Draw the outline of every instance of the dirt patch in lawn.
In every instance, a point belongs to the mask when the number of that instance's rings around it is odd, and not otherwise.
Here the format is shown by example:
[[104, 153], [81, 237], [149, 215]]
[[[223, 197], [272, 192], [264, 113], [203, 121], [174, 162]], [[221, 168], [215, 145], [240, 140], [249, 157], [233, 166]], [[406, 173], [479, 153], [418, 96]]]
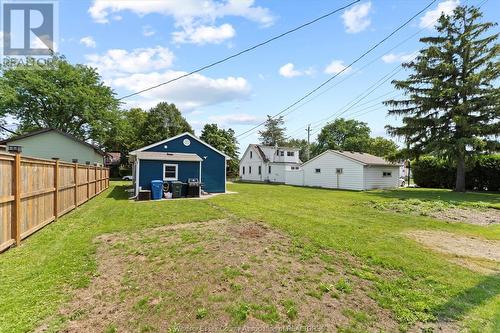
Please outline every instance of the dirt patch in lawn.
[[425, 231], [421, 230], [408, 233], [409, 236], [425, 246], [442, 253], [453, 256], [449, 259], [461, 265], [473, 270], [486, 273], [496, 273], [500, 272], [500, 241], [487, 240], [474, 237], [470, 237], [441, 231]]
[[375, 209], [394, 211], [400, 213], [415, 215], [428, 216], [449, 222], [459, 222], [484, 226], [500, 224], [500, 210], [479, 205], [478, 207], [464, 207], [457, 204], [438, 201], [426, 201], [415, 199], [406, 199], [404, 200], [380, 201], [371, 201], [366, 204]]
[[484, 226], [496, 224], [500, 224], [500, 209], [482, 209], [460, 208], [449, 208], [443, 210], [432, 212], [431, 211], [430, 216], [440, 219], [453, 222], [463, 222], [471, 224], [482, 225]]
[[223, 220], [156, 228], [134, 234], [116, 234], [100, 236], [97, 255], [99, 262], [98, 274], [87, 289], [78, 290], [72, 301], [63, 308], [60, 315], [66, 318], [64, 332], [177, 332], [196, 331], [205, 332], [260, 331], [264, 332], [281, 330], [321, 332], [340, 331], [398, 331], [398, 325], [389, 311], [380, 307], [369, 295], [373, 290], [372, 282], [359, 276], [373, 274], [353, 258], [330, 251], [321, 250], [296, 241], [285, 235], [258, 223], [234, 222]]

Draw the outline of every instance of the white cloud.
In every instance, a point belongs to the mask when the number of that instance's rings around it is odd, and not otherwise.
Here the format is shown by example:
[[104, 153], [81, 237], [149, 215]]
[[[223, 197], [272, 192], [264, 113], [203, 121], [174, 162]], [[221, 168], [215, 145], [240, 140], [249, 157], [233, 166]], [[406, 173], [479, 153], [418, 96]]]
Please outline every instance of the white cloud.
[[324, 72], [327, 74], [337, 74], [342, 72], [342, 74], [346, 74], [350, 72], [353, 69], [349, 68], [345, 69], [347, 67], [343, 64], [345, 63], [341, 60], [332, 60], [332, 62], [325, 68]]
[[256, 116], [248, 114], [242, 113], [237, 114], [233, 114], [219, 115], [211, 116], [207, 119], [212, 122], [216, 122], [219, 125], [254, 125], [259, 123], [263, 120]]
[[226, 23], [219, 26], [208, 26], [188, 27], [184, 30], [172, 33], [174, 43], [189, 43], [201, 45], [209, 43], [215, 44], [219, 44], [226, 40], [234, 37], [236, 33], [232, 25]]
[[371, 1], [365, 3], [356, 5], [351, 8], [346, 10], [342, 15], [343, 20], [347, 33], [356, 33], [360, 32], [364, 30], [371, 24], [371, 20], [368, 16], [370, 12], [371, 8]]
[[172, 64], [175, 55], [167, 48], [157, 46], [152, 48], [140, 48], [129, 51], [122, 49], [111, 49], [101, 55], [97, 54], [92, 54], [84, 55], [89, 66], [96, 67], [103, 77], [111, 77], [133, 73], [141, 73], [169, 68]]
[[[242, 17], [258, 23], [262, 26], [269, 26], [274, 23], [275, 17], [270, 13], [269, 9], [255, 5], [253, 0], [185, 0], [181, 1], [173, 0], [130, 0], [126, 1], [116, 0], [94, 0], [88, 11], [92, 18], [99, 23], [109, 23], [115, 14], [122, 11], [130, 11], [140, 16], [155, 13], [173, 17], [175, 22], [175, 26], [181, 30], [174, 33], [174, 37], [186, 42], [193, 40], [201, 39], [205, 43], [215, 42], [220, 44], [220, 38], [213, 37], [215, 33], [218, 37], [222, 32], [227, 40], [227, 35], [234, 36], [234, 29], [229, 25], [224, 24], [218, 27], [215, 24], [216, 20], [228, 16]], [[203, 38], [207, 34], [211, 36]], [[191, 38], [192, 33], [196, 35]]]
[[239, 16], [259, 23], [266, 26], [272, 24], [275, 19], [267, 8], [254, 5], [254, 0], [229, 0], [225, 1], [207, 0], [185, 0], [181, 1], [173, 0], [129, 0], [125, 1], [119, 0], [94, 0], [88, 11], [93, 19], [99, 23], [108, 23], [110, 14], [115, 14], [121, 11], [130, 11], [140, 16], [155, 13], [174, 17], [178, 25], [183, 24], [189, 21], [197, 20], [210, 21], [226, 16]]
[[456, 7], [460, 4], [460, 0], [448, 0], [441, 2], [437, 5], [436, 9], [427, 11], [420, 19], [419, 27], [433, 29], [436, 22], [442, 13], [446, 15], [451, 14]]
[[84, 36], [86, 37], [82, 37], [79, 42], [89, 48], [94, 48], [96, 47], [96, 43], [92, 36]]
[[156, 33], [157, 32], [153, 29], [151, 25], [146, 25], [142, 27], [142, 32], [145, 37], [149, 37], [155, 35]]
[[[247, 98], [250, 94], [251, 88], [247, 80], [241, 77], [212, 78], [199, 74], [195, 74], [177, 81], [175, 84], [165, 85], [141, 94], [145, 101], [160, 100], [172, 102], [179, 106], [183, 110], [191, 110], [208, 105], [212, 105], [234, 100], [239, 100]], [[168, 70], [163, 72], [151, 72], [146, 74], [138, 73], [126, 76], [117, 77], [109, 81], [113, 87], [123, 88], [132, 92], [138, 91], [169, 80], [177, 77], [187, 72]]]
[[289, 78], [306, 75], [310, 75], [314, 74], [314, 70], [311, 68], [304, 70], [299, 70], [295, 69], [295, 67], [293, 63], [288, 63], [279, 68], [279, 74], [284, 77]]
[[417, 50], [417, 52], [407, 53], [390, 53], [385, 55], [381, 57], [382, 61], [386, 63], [405, 62], [411, 61], [413, 58], [417, 56], [418, 52]]

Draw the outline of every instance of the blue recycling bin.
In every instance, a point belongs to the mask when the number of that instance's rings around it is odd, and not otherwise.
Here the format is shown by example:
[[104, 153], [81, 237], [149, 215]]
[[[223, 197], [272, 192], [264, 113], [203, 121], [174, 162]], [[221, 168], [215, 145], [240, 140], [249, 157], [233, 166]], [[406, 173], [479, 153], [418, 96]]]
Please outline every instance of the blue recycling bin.
[[161, 180], [154, 180], [152, 181], [151, 182], [151, 196], [152, 200], [158, 200], [162, 198], [163, 196], [163, 181]]

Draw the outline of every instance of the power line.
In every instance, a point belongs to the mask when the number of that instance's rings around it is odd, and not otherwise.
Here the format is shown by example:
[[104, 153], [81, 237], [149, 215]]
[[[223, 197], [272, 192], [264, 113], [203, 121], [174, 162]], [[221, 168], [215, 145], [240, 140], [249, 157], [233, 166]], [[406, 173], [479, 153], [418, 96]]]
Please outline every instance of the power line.
[[161, 86], [169, 84], [176, 81], [220, 64], [237, 57], [245, 53], [249, 52], [274, 41], [299, 30], [315, 23], [328, 17], [353, 5], [361, 1], [362, 0], [356, 0], [344, 6], [331, 11], [323, 15], [294, 28], [264, 41], [234, 54], [189, 72], [164, 82], [118, 98], [118, 100], [122, 100], [157, 88]]
[[[321, 84], [310, 91], [293, 103], [284, 109], [270, 118], [274, 118], [282, 114], [310, 96], [341, 74], [351, 67], [360, 60], [370, 53], [379, 46], [395, 34], [404, 27], [415, 18], [426, 10], [433, 4], [438, 0], [432, 0], [431, 2], [405, 22], [380, 41], [366, 51], [360, 56], [353, 61], [347, 66], [337, 73], [332, 76]], [[265, 124], [265, 121], [255, 126], [248, 130], [236, 136], [237, 138], [242, 136], [256, 129]]]
[[[407, 41], [427, 28], [434, 25], [438, 20], [437, 19], [425, 26], [418, 31], [407, 38], [392, 48], [384, 52], [389, 52], [394, 49], [401, 45]], [[382, 108], [372, 110], [356, 115], [354, 114], [367, 109], [366, 107], [365, 109], [358, 110], [351, 114], [351, 117], [357, 117], [376, 111], [384, 109]], [[325, 93], [336, 85], [330, 87], [326, 90], [310, 99], [310, 100], [298, 107], [300, 107], [309, 102], [313, 99]], [[481, 8], [489, 0], [484, 0], [479, 3], [478, 7]], [[360, 70], [366, 67], [378, 59], [379, 58], [375, 58], [374, 60], [368, 63], [360, 69]], [[337, 116], [341, 115], [348, 111], [351, 107], [356, 105], [356, 103], [350, 107], [339, 114]], [[313, 124], [318, 124], [322, 122], [325, 118], [319, 121], [313, 122]], [[355, 100], [360, 96], [364, 94], [363, 93], [357, 97], [352, 101], [348, 103], [344, 108]], [[371, 92], [360, 99], [361, 100], [367, 97]], [[335, 112], [333, 115], [326, 118], [329, 119], [335, 116]], [[415, 59], [417, 54], [410, 59], [410, 61]], [[321, 129], [313, 131], [313, 134], [318, 132]], [[360, 105], [364, 105], [369, 103], [368, 101]], [[290, 135], [297, 132], [298, 131], [293, 131]], [[391, 76], [392, 78], [397, 72]], [[379, 84], [374, 90], [380, 86]], [[302, 130], [302, 126], [301, 128], [297, 130]], [[351, 76], [355, 74], [354, 72]], [[391, 94], [389, 93], [383, 95]], [[388, 80], [385, 80], [383, 83]], [[378, 99], [376, 98], [371, 100]], [[379, 96], [379, 98], [383, 96]]]
[[19, 134], [17, 133], [16, 132], [9, 129], [1, 125], [0, 124], [0, 129], [1, 129], [15, 135]]

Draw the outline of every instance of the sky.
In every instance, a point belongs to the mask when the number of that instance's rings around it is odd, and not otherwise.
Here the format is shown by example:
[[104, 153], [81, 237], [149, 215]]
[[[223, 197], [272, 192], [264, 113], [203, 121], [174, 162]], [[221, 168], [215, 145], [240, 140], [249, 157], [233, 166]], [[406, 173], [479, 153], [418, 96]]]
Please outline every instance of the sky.
[[[349, 0], [180, 0], [126, 1], [108, 0], [82, 1], [61, 0], [58, 5], [59, 37], [56, 49], [72, 63], [84, 63], [97, 68], [104, 82], [112, 87], [118, 98], [167, 80], [242, 50], [349, 3]], [[139, 107], [147, 109], [162, 101], [175, 103], [199, 136], [205, 123], [217, 123], [220, 127], [235, 129], [242, 152], [249, 143], [258, 143], [258, 130], [241, 135], [266, 118], [281, 111], [321, 83], [334, 75], [420, 10], [430, 1], [418, 0], [372, 0], [361, 2], [310, 26], [248, 53], [197, 74], [139, 95], [124, 99], [122, 108]], [[437, 2], [403, 29], [357, 63], [339, 75], [309, 100], [286, 113], [285, 124], [288, 136], [305, 140], [307, 124], [311, 124], [313, 141], [323, 125], [339, 116], [367, 122], [374, 136], [387, 136], [384, 125], [398, 123], [398, 119], [387, 116], [387, 109], [380, 103], [385, 99], [399, 96], [389, 81], [409, 75], [400, 66], [401, 62], [410, 60], [421, 46], [418, 39], [423, 36], [435, 34], [434, 23], [441, 12], [450, 12], [458, 3], [480, 5], [484, 0], [446, 0]], [[500, 1], [490, 0], [481, 5], [485, 20], [499, 22]], [[345, 107], [353, 102], [358, 102], [350, 108]]]

